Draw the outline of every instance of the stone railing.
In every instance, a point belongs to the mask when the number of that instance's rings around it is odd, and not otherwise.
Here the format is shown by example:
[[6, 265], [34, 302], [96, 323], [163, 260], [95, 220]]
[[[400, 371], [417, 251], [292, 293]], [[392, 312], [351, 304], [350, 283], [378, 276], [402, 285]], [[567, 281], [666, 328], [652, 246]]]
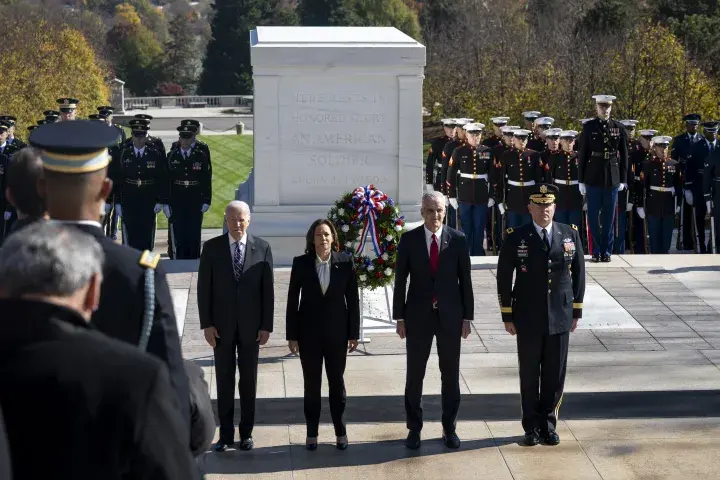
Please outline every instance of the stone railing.
[[253, 101], [253, 95], [222, 95], [218, 96], [168, 96], [146, 97], [130, 97], [124, 99], [124, 110], [140, 110], [170, 108], [233, 108], [241, 110], [252, 111]]

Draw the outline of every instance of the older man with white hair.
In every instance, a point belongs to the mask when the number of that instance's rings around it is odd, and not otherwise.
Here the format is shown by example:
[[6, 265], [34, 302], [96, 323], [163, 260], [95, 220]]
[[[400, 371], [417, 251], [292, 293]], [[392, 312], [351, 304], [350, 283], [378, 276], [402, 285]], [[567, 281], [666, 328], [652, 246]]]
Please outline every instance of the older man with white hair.
[[218, 400], [218, 414], [220, 425], [220, 438], [214, 448], [218, 453], [224, 451], [234, 443], [234, 402], [235, 364], [239, 370], [239, 386], [241, 417], [239, 428], [241, 441], [239, 447], [243, 450], [251, 450], [254, 445], [252, 437], [254, 422], [259, 346], [267, 343], [270, 334], [273, 330], [274, 304], [272, 251], [268, 242], [247, 232], [251, 217], [250, 207], [244, 202], [232, 200], [225, 209], [225, 219], [229, 232], [214, 238], [205, 243], [200, 260], [197, 289], [200, 323], [207, 341], [214, 350]]
[[[13, 234], [0, 251], [0, 309], [3, 313], [3, 327], [0, 331], [0, 373], [3, 383], [0, 396], [15, 479], [74, 479], [150, 478], [173, 480], [198, 478], [188, 446], [185, 414], [171, 386], [168, 370], [160, 360], [131, 345], [107, 337], [90, 326], [90, 320], [99, 303], [105, 256], [102, 246], [90, 235], [74, 227], [39, 221]], [[37, 451], [41, 436], [49, 434], [57, 439], [38, 462]]]

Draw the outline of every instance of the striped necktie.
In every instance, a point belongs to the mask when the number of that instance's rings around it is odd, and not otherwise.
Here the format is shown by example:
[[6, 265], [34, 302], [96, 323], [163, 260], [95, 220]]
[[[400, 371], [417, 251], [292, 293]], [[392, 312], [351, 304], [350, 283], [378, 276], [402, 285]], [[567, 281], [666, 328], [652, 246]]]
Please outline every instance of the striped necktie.
[[244, 260], [244, 245], [238, 241], [234, 243], [233, 259], [232, 257], [233, 269], [236, 281], [238, 281], [241, 277]]

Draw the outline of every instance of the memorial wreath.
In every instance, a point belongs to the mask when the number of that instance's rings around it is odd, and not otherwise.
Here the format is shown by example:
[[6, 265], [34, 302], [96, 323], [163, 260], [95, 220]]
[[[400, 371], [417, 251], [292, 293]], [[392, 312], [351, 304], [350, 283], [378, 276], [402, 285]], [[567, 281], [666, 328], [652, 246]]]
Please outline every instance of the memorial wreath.
[[[404, 230], [405, 222], [393, 200], [372, 185], [363, 187], [358, 187], [352, 192], [344, 194], [328, 212], [328, 219], [335, 225], [338, 235], [339, 249], [353, 256], [359, 288], [372, 289], [388, 285], [393, 281], [399, 239]], [[369, 237], [372, 248], [373, 256], [366, 255], [365, 247]]]

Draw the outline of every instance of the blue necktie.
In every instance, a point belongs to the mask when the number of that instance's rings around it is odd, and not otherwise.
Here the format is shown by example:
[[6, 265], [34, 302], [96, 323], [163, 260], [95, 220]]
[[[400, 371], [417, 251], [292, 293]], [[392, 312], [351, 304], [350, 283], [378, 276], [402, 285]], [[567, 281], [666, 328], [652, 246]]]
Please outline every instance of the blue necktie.
[[244, 260], [244, 246], [238, 241], [234, 243], [233, 262], [233, 269], [236, 280], [239, 280], [242, 273], [242, 269]]
[[543, 240], [548, 250], [551, 248], [550, 243], [548, 236], [548, 233], [546, 229], [542, 229], [542, 234]]

